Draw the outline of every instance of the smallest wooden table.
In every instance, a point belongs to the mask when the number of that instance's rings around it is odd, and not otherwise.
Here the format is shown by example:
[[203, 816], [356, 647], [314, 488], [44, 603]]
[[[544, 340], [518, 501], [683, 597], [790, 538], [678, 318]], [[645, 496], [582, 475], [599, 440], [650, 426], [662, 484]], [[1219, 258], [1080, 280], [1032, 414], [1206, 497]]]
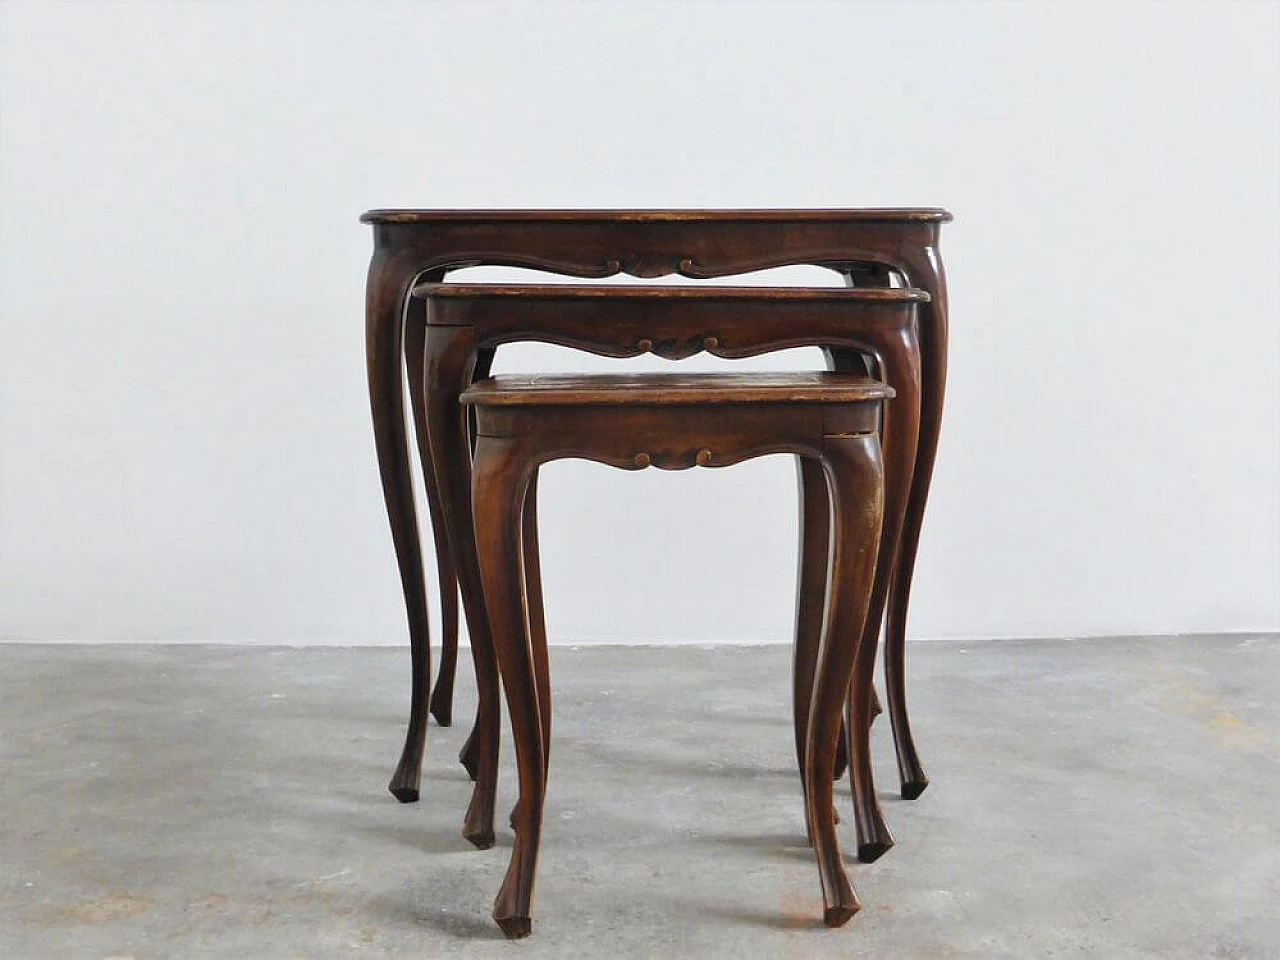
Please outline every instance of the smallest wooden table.
[[[800, 600], [823, 608], [825, 628], [808, 707], [806, 762], [803, 769], [807, 823], [819, 865], [827, 925], [842, 926], [859, 908], [839, 853], [832, 802], [832, 783], [842, 711], [852, 683], [855, 702], [868, 702], [876, 647], [864, 637], [881, 532], [884, 485], [878, 434], [881, 401], [893, 396], [891, 388], [866, 378], [830, 373], [495, 378], [475, 384], [461, 398], [478, 410], [473, 490], [477, 544], [493, 638], [516, 745], [521, 794], [513, 817], [516, 835], [511, 862], [494, 907], [494, 918], [509, 938], [528, 936], [550, 747], [550, 688], [544, 630], [531, 622], [525, 593], [534, 591], [524, 513], [529, 509], [531, 482], [541, 464], [565, 457], [586, 458], [626, 469], [728, 466], [759, 455], [787, 452], [818, 463], [826, 479], [832, 507], [831, 575], [827, 589]], [[850, 764], [870, 770], [864, 749]], [[880, 812], [872, 790], [867, 794], [875, 816]]]

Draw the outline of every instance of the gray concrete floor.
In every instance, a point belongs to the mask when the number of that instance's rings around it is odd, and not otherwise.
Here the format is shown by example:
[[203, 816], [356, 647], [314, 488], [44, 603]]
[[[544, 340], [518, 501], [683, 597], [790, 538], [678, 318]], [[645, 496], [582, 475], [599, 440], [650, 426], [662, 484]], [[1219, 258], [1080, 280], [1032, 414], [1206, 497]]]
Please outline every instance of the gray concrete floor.
[[[431, 729], [422, 803], [401, 806], [383, 789], [399, 748], [405, 709], [407, 654], [399, 650], [136, 646], [0, 646], [0, 958], [307, 957], [922, 957], [1259, 958], [1280, 956], [1280, 707], [1280, 637], [914, 644], [910, 652], [914, 720], [932, 787], [916, 802], [896, 800], [888, 726], [877, 722], [878, 776], [898, 846], [877, 864], [849, 866], [865, 908], [842, 930], [822, 928], [817, 870], [805, 844], [789, 725], [787, 648], [563, 648], [553, 650], [556, 731], [532, 939], [503, 941], [488, 913], [511, 848], [504, 823], [495, 849], [476, 852], [458, 834], [470, 787], [455, 759], [468, 725]], [[513, 800], [510, 745], [505, 745], [501, 810]], [[472, 683], [462, 680], [460, 716], [469, 715]], [[851, 850], [851, 817], [841, 837]]]

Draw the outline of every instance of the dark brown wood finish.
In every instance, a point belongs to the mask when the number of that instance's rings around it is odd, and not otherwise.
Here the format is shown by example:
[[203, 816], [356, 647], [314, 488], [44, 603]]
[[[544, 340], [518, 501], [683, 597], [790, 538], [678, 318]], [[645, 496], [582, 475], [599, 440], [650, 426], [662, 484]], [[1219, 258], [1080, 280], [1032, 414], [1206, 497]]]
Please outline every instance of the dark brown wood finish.
[[[833, 546], [828, 582], [802, 601], [825, 609], [819, 616], [825, 625], [807, 702], [803, 775], [806, 821], [814, 846], [824, 898], [824, 922], [842, 926], [859, 908], [839, 853], [832, 802], [832, 783], [842, 707], [850, 693], [858, 704], [869, 699], [877, 635], [865, 631], [882, 525], [884, 480], [877, 434], [881, 401], [893, 395], [891, 388], [867, 378], [816, 372], [812, 374], [732, 374], [493, 378], [468, 388], [461, 401], [478, 407], [478, 439], [472, 480], [476, 538], [493, 640], [516, 745], [520, 796], [513, 819], [517, 834], [511, 860], [494, 908], [495, 919], [508, 938], [528, 936], [546, 782], [551, 708], [545, 641], [527, 605], [535, 574], [525, 514], [533, 501], [529, 488], [541, 464], [564, 457], [586, 458], [625, 469], [719, 467], [769, 453], [787, 452], [819, 462], [827, 482]], [[870, 816], [880, 816], [872, 791]], [[863, 758], [854, 754], [851, 766], [859, 769]]]
[[[472, 385], [460, 398], [464, 404], [479, 406], [488, 423], [503, 423], [503, 415], [494, 411], [506, 408], [615, 407], [615, 417], [627, 420], [633, 407], [649, 408], [671, 406], [683, 407], [709, 405], [726, 408], [738, 405], [822, 403], [840, 404], [882, 399], [894, 393], [879, 381], [823, 371], [801, 372], [562, 374], [524, 376], [500, 375]], [[537, 424], [537, 432], [543, 436], [552, 435], [552, 426]], [[868, 428], [857, 427], [862, 433], [878, 430], [878, 422]], [[698, 291], [707, 299], [713, 299], [715, 290]], [[670, 468], [679, 470], [692, 464], [674, 463]]]
[[[921, 310], [921, 424], [901, 548], [888, 596], [887, 652], [903, 642], [909, 587], [937, 441], [945, 382], [947, 328], [945, 282], [938, 250], [939, 228], [951, 215], [938, 209], [883, 210], [599, 211], [507, 211], [385, 210], [368, 212], [360, 219], [375, 226], [374, 248], [367, 289], [366, 333], [369, 385], [379, 465], [408, 612], [416, 682], [425, 689], [430, 667], [422, 562], [411, 485], [399, 354], [402, 344], [413, 349], [423, 317], [408, 296], [415, 283], [460, 267], [485, 264], [523, 266], [579, 277], [680, 275], [705, 279], [788, 264], [815, 263], [849, 273], [855, 265], [870, 265], [895, 272], [933, 297]], [[456, 563], [481, 691], [497, 682], [482, 644], [487, 632], [474, 562], [467, 571], [466, 555], [474, 553], [472, 531], [455, 523], [469, 477], [468, 457], [451, 453], [460, 434], [454, 423], [462, 414], [456, 398], [484, 358], [482, 348], [464, 333], [449, 331], [427, 336], [423, 423], [449, 440], [431, 445], [431, 465], [438, 490], [434, 498], [444, 515], [445, 536]], [[423, 722], [413, 723], [391, 789], [400, 800], [416, 800], [425, 723], [422, 695], [414, 695], [414, 709]], [[892, 713], [905, 795], [916, 795], [925, 783], [906, 723], [905, 702]], [[475, 731], [462, 757], [472, 770], [486, 747]], [[437, 715], [451, 715], [442, 669]], [[442, 369], [468, 371], [463, 383], [438, 381]], [[447, 570], [441, 570], [442, 589], [452, 591]], [[446, 652], [455, 636], [446, 624]]]
[[[430, 653], [425, 636], [411, 645], [413, 679], [410, 719], [401, 765], [405, 770], [397, 772], [392, 783], [412, 777], [414, 783], [411, 791], [404, 788], [396, 795], [403, 801], [415, 800], [417, 792], [417, 771], [421, 768], [428, 708], [442, 727], [452, 724], [452, 697], [456, 665], [459, 622], [457, 580], [433, 470], [424, 469], [423, 473], [436, 552], [438, 578], [442, 609], [442, 660], [435, 690], [430, 695]], [[425, 355], [425, 323], [421, 317], [425, 304], [411, 299], [406, 308], [418, 314], [416, 321], [405, 323], [404, 355], [417, 443], [421, 462], [429, 464], [429, 443], [426, 430], [424, 397]], [[427, 279], [443, 280], [444, 272], [435, 270]]]
[[[416, 289], [415, 296], [428, 299], [428, 337], [465, 337], [489, 356], [499, 345], [520, 340], [549, 341], [604, 355], [627, 356], [646, 350], [674, 359], [705, 350], [726, 358], [740, 358], [796, 345], [795, 328], [806, 331], [801, 342], [826, 347], [835, 366], [865, 374], [863, 355], [898, 395], [884, 424], [886, 487], [885, 531], [868, 629], [870, 643], [878, 642], [880, 618], [902, 524], [916, 448], [920, 386], [915, 309], [929, 299], [923, 292], [909, 289], [849, 289], [743, 288], [704, 286], [677, 288], [611, 286], [426, 284]], [[827, 576], [827, 529], [829, 505], [820, 465], [802, 458], [803, 486], [814, 503], [802, 543], [801, 587], [797, 605], [795, 716], [798, 767], [804, 771], [805, 720], [821, 634], [821, 624], [802, 599], [825, 588]], [[857, 817], [860, 859], [873, 860], [893, 845], [884, 822], [865, 814]], [[496, 781], [496, 747], [477, 759], [477, 795], [489, 792]], [[481, 686], [480, 723], [496, 723], [495, 687]], [[854, 796], [855, 811], [868, 809], [874, 799], [868, 767]], [[492, 830], [469, 817], [464, 833], [480, 846], [492, 843]], [[662, 382], [673, 391], [672, 402], [680, 402], [682, 377], [669, 376]], [[492, 813], [492, 800], [479, 795], [471, 809]], [[450, 517], [454, 528], [471, 528], [471, 515]], [[807, 382], [804, 375], [788, 374], [784, 380], [793, 386]], [[435, 464], [438, 470], [458, 469], [456, 461]], [[491, 731], [475, 743], [497, 743]], [[467, 376], [462, 368], [439, 376]], [[462, 431], [467, 419], [458, 415], [454, 421]], [[449, 449], [457, 449], [464, 439], [459, 435]], [[826, 382], [816, 373], [807, 375], [814, 382]], [[534, 584], [533, 603], [541, 606]], [[865, 741], [864, 727], [856, 732]]]

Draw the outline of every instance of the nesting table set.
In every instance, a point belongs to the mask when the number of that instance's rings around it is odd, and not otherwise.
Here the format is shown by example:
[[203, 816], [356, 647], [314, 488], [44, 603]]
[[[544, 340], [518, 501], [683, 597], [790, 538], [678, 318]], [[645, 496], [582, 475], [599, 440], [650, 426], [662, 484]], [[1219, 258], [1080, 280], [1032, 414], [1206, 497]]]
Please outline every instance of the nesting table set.
[[[517, 756], [520, 796], [510, 818], [517, 837], [493, 915], [509, 938], [528, 935], [551, 735], [551, 692], [538, 562], [537, 469], [550, 460], [576, 456], [628, 469], [719, 467], [773, 452], [796, 454], [801, 510], [801, 541], [792, 686], [797, 759], [804, 789], [806, 827], [818, 861], [826, 924], [839, 927], [859, 908], [837, 849], [832, 784], [848, 763], [860, 861], [873, 861], [893, 845], [872, 782], [868, 730], [878, 709], [871, 678], [884, 624], [886, 690], [903, 796], [913, 800], [928, 786], [910, 732], [905, 693], [905, 627], [911, 581], [939, 432], [946, 374], [947, 298], [937, 239], [950, 214], [937, 208], [873, 210], [452, 211], [376, 210], [363, 215], [376, 239], [367, 285], [367, 363], [378, 460], [408, 615], [412, 660], [412, 698], [406, 743], [389, 789], [402, 803], [417, 800], [428, 715], [451, 724], [460, 594], [471, 640], [479, 698], [475, 724], [459, 759], [476, 782], [462, 832], [479, 848], [493, 846], [500, 718], [499, 686], [506, 694]], [[545, 341], [616, 358], [652, 353], [676, 360], [704, 351], [731, 360], [798, 346], [821, 347], [827, 370], [797, 373], [669, 374], [509, 377], [488, 375], [500, 344]], [[844, 276], [846, 288], [556, 284], [504, 285], [443, 283], [449, 270], [478, 265], [520, 266], [580, 278], [681, 276], [705, 280], [798, 263], [827, 267]], [[442, 602], [443, 660], [433, 692], [424, 569], [415, 510], [403, 388], [402, 350], [433, 531]]]

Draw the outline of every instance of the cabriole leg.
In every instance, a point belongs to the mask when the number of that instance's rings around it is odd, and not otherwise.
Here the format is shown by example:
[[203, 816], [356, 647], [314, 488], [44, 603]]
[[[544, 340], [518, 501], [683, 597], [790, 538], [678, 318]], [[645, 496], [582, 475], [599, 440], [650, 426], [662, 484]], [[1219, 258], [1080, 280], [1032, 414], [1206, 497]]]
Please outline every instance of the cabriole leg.
[[366, 305], [366, 359], [371, 408], [379, 470], [406, 607], [412, 662], [412, 688], [410, 720], [402, 755], [388, 787], [391, 793], [404, 803], [418, 800], [421, 764], [425, 742], [431, 666], [426, 592], [414, 497], [404, 410], [403, 373], [401, 355], [406, 300], [418, 273], [395, 259], [375, 252], [368, 274]]
[[888, 601], [885, 640], [885, 662], [890, 718], [892, 723], [903, 799], [916, 799], [930, 783], [920, 761], [911, 730], [905, 694], [905, 663], [906, 629], [911, 586], [939, 438], [946, 382], [948, 338], [948, 306], [945, 274], [937, 248], [929, 248], [906, 264], [906, 282], [931, 294], [931, 302], [919, 305], [921, 377], [919, 436], [910, 493]]
[[[816, 668], [808, 728], [805, 766], [807, 813], [824, 896], [824, 922], [830, 926], [842, 926], [859, 908], [839, 853], [832, 806], [834, 761], [843, 708], [853, 679], [855, 662], [873, 581], [883, 510], [883, 474], [878, 440], [874, 433], [855, 437], [828, 438], [824, 444], [824, 464], [832, 506], [832, 531], [824, 632]], [[850, 757], [855, 767], [862, 758]]]
[[523, 533], [521, 518], [532, 467], [530, 459], [513, 440], [480, 437], [477, 445], [473, 481], [476, 542], [494, 648], [506, 696], [516, 750], [520, 789], [515, 818], [516, 837], [510, 864], [494, 906], [493, 917], [508, 938], [526, 937], [531, 931], [531, 908], [546, 782], [546, 758], [536, 672], [530, 648], [524, 599], [524, 578], [521, 561]]

